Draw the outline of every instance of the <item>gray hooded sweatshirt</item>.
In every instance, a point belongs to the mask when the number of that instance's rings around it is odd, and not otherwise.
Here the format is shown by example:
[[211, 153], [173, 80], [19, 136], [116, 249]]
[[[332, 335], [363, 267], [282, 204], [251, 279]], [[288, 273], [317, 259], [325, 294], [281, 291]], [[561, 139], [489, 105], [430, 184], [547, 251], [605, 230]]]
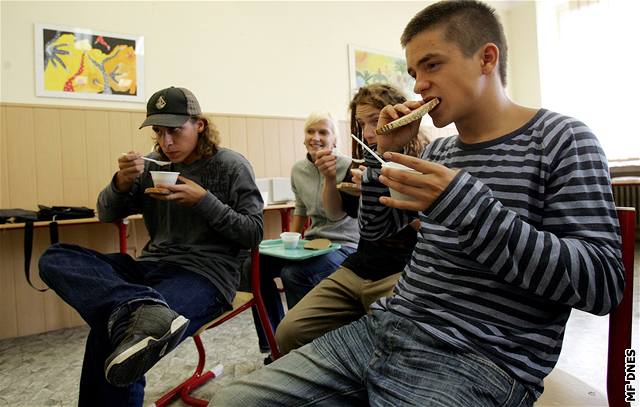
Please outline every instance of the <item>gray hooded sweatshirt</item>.
[[[251, 165], [243, 156], [231, 150], [221, 148], [213, 156], [201, 159], [189, 164], [182, 163], [161, 167], [153, 163], [145, 162], [145, 170], [138, 178], [129, 192], [121, 193], [116, 190], [114, 180], [99, 194], [97, 207], [100, 221], [111, 222], [135, 213], [142, 213], [150, 238], [138, 259], [144, 261], [158, 261], [175, 264], [186, 270], [205, 276], [217, 287], [230, 303], [233, 299], [240, 275], [239, 251], [257, 246], [263, 237], [263, 204], [260, 192], [255, 183]], [[197, 205], [189, 207], [172, 202], [158, 200], [144, 194], [145, 189], [153, 185], [149, 170], [168, 171], [179, 171], [181, 175], [197, 183], [206, 189], [207, 193]]]

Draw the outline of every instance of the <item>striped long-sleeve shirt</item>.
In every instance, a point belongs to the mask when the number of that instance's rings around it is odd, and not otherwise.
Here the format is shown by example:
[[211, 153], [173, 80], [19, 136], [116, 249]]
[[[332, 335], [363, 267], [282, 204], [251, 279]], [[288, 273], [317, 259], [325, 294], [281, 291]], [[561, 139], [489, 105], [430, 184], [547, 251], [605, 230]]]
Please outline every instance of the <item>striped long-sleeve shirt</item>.
[[[610, 312], [621, 300], [624, 283], [620, 254], [619, 230], [605, 156], [596, 138], [584, 124], [574, 119], [542, 109], [523, 127], [512, 133], [491, 141], [471, 145], [462, 143], [457, 137], [438, 139], [427, 147], [421, 158], [461, 170], [437, 200], [419, 216], [422, 223], [417, 245], [392, 297], [380, 300], [375, 306], [411, 319], [428, 333], [464, 352], [480, 353], [509, 372], [539, 396], [543, 389], [542, 380], [552, 370], [559, 356], [566, 323], [572, 307], [600, 315]], [[364, 179], [360, 222], [363, 238], [376, 239], [398, 230], [416, 214], [386, 207], [378, 203], [378, 196], [388, 195], [388, 189], [376, 181], [374, 171], [368, 171]], [[375, 167], [376, 162], [369, 157], [368, 164]]]

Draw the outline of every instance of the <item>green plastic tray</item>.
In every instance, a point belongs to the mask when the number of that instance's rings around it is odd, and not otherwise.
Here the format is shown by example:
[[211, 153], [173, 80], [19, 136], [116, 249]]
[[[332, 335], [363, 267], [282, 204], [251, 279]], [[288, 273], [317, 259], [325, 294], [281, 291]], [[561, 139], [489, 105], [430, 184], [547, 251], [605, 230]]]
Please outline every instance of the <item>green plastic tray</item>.
[[297, 249], [284, 249], [283, 243], [281, 239], [274, 239], [272, 240], [265, 240], [261, 242], [259, 246], [260, 254], [297, 261], [298, 260], [303, 260], [335, 251], [341, 248], [340, 243], [332, 243], [328, 248], [319, 250], [311, 250], [302, 248], [308, 240], [300, 239]]

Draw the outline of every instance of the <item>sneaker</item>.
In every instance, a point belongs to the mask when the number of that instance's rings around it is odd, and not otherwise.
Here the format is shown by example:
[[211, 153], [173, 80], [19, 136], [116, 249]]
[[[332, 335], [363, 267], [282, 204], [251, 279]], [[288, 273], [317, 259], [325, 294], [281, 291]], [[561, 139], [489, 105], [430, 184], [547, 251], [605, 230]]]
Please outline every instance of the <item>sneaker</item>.
[[264, 358], [263, 363], [264, 366], [271, 364], [273, 361], [271, 354], [268, 355], [268, 356]]
[[188, 325], [189, 320], [163, 305], [157, 304], [143, 304], [138, 307], [129, 315], [125, 317], [126, 329], [114, 330], [109, 329], [109, 334], [112, 342], [115, 346], [115, 350], [110, 354], [105, 363], [105, 374], [107, 381], [113, 385], [122, 387], [131, 384], [141, 377], [163, 357], [175, 348], [179, 343]]

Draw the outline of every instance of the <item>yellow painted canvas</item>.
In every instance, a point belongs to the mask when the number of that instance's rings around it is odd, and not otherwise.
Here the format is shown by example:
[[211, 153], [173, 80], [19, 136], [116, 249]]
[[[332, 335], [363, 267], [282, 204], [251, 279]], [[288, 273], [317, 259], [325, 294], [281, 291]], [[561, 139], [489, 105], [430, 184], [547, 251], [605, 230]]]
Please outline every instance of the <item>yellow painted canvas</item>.
[[40, 96], [72, 97], [140, 101], [144, 101], [141, 84], [142, 64], [142, 38], [122, 35], [104, 34], [86, 30], [44, 26], [36, 27], [37, 45], [36, 63], [41, 65], [36, 67], [37, 82], [36, 93]]
[[413, 91], [414, 80], [408, 75], [406, 61], [401, 57], [390, 54], [353, 46], [349, 46], [351, 70], [350, 75], [352, 93], [355, 93], [360, 87], [376, 83], [386, 83], [394, 86], [405, 93], [408, 98], [414, 99], [415, 95]]

